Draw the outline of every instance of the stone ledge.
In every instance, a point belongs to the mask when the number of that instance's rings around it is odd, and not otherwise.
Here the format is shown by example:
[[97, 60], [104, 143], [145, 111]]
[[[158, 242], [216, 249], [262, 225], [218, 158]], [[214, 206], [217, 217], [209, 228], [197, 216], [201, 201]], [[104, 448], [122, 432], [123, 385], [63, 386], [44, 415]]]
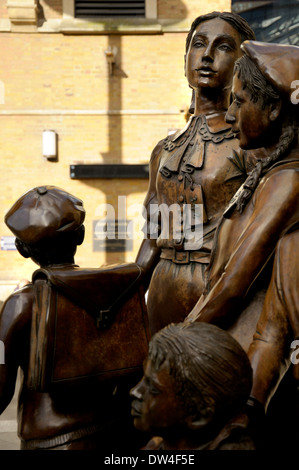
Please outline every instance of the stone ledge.
[[62, 19], [60, 29], [62, 33], [67, 34], [107, 34], [111, 33], [118, 34], [162, 34], [162, 26], [156, 21], [144, 20], [142, 21], [134, 20], [126, 22], [108, 19], [104, 21], [88, 20], [84, 20], [73, 18]]
[[[38, 20], [34, 21], [34, 16], [30, 16], [29, 11], [23, 6], [19, 9], [17, 18], [4, 19], [0, 19], [0, 32], [25, 32], [48, 33], [76, 34], [80, 35], [89, 34], [144, 34], [156, 34], [188, 32], [191, 24], [186, 20], [179, 21], [167, 20], [148, 20], [138, 21], [134, 20], [126, 22], [106, 19], [108, 21], [90, 21], [67, 17], [62, 19], [50, 19], [39, 25]], [[25, 11], [29, 18], [25, 18]], [[13, 10], [10, 14], [13, 15]]]

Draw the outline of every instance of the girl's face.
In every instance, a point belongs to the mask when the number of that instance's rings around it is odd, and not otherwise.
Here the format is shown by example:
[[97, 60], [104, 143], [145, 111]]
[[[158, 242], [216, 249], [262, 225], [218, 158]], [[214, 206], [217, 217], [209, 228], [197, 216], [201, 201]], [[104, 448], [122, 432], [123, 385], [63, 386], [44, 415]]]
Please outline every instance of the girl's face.
[[236, 73], [233, 79], [232, 93], [233, 101], [228, 110], [226, 116], [226, 121], [232, 125], [232, 129], [236, 136], [239, 140], [239, 144], [242, 149], [254, 149], [266, 147], [273, 141], [272, 129], [273, 125], [279, 114], [279, 110], [273, 107], [275, 105], [269, 104], [264, 106], [260, 98], [256, 103], [252, 101], [250, 93], [247, 88], [243, 89], [243, 83], [238, 77]]

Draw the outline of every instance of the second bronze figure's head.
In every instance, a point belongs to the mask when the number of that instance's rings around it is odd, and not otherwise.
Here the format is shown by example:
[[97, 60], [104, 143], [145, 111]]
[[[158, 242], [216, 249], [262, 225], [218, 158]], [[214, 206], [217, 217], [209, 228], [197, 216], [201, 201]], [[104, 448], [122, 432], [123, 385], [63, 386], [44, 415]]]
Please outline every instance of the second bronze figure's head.
[[145, 431], [157, 436], [165, 437], [200, 432], [207, 436], [214, 430], [218, 430], [231, 418], [238, 414], [246, 402], [251, 389], [252, 377], [252, 370], [246, 354], [239, 344], [225, 331], [213, 325], [199, 322], [171, 324], [154, 335], [150, 342], [148, 357], [144, 370], [144, 377], [131, 392], [132, 400], [132, 414], [134, 418], [134, 424], [137, 429]]

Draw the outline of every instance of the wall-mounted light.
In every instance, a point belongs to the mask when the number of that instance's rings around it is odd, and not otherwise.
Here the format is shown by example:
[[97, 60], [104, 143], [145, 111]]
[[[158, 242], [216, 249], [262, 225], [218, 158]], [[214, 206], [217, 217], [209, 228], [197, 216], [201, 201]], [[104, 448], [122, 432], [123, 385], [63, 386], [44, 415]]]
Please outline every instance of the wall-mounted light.
[[115, 65], [117, 52], [117, 48], [118, 47], [109, 45], [109, 46], [104, 52], [108, 65], [109, 71], [109, 75], [112, 75], [113, 73], [113, 66]]
[[55, 131], [53, 130], [44, 130], [43, 133], [43, 156], [48, 160], [52, 161], [56, 161], [58, 156], [57, 151], [57, 135]]

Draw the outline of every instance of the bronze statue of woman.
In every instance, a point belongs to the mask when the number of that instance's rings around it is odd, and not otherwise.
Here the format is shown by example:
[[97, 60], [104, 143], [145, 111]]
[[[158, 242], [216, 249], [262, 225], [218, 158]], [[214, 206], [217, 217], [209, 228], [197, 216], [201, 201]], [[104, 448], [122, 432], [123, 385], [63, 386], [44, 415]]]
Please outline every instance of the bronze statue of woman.
[[[153, 333], [171, 322], [183, 321], [200, 297], [204, 286], [204, 270], [209, 262], [215, 230], [222, 213], [233, 195], [246, 178], [247, 165], [239, 151], [239, 145], [230, 124], [225, 123], [225, 114], [229, 105], [234, 62], [241, 56], [240, 44], [246, 39], [254, 39], [254, 33], [243, 18], [236, 14], [225, 12], [215, 12], [199, 17], [194, 20], [186, 41], [185, 72], [189, 85], [193, 89], [194, 101], [194, 113], [184, 129], [160, 141], [153, 151], [150, 162], [150, 178], [148, 192], [144, 203], [147, 214], [146, 234], [148, 238], [142, 243], [136, 262], [145, 268], [148, 274], [149, 290], [147, 303], [150, 326]], [[189, 216], [189, 226], [196, 239], [190, 242], [184, 229], [185, 218]], [[197, 219], [196, 210], [199, 206], [202, 210]], [[172, 211], [173, 207], [177, 212], [178, 220]]]

